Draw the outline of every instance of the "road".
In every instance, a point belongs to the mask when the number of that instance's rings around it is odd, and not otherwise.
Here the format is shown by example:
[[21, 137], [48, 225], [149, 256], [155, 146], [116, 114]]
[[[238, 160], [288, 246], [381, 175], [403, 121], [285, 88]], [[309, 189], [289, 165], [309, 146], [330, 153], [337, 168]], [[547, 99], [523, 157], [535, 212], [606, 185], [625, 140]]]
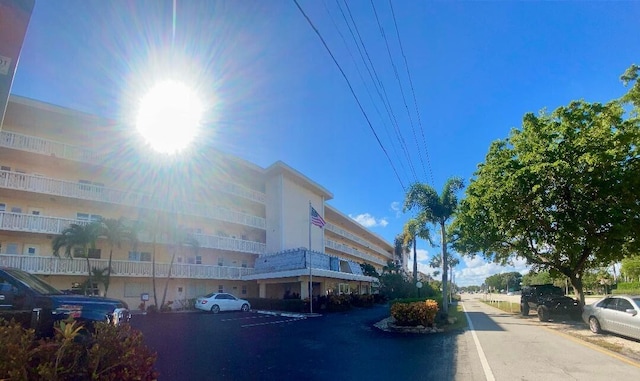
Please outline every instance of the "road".
[[474, 342], [476, 353], [473, 360], [484, 363], [483, 372], [486, 380], [587, 380], [636, 379], [640, 373], [640, 365], [623, 357], [574, 339], [557, 331], [543, 327], [535, 316], [525, 317], [505, 313], [484, 303], [479, 299], [467, 299], [462, 302], [473, 329], [468, 329], [467, 333], [478, 338]]
[[640, 366], [622, 358], [613, 356], [544, 327], [534, 316], [526, 318], [503, 313], [475, 299], [463, 301], [474, 330], [421, 335], [382, 332], [372, 325], [388, 316], [389, 306], [376, 306], [370, 309], [356, 309], [343, 313], [334, 313], [307, 319], [249, 313], [222, 313], [215, 315], [198, 312], [135, 316], [131, 325], [143, 332], [146, 344], [158, 353], [156, 367], [160, 373], [160, 380], [319, 380], [436, 380], [440, 381], [527, 380], [587, 380], [636, 379], [640, 371]]

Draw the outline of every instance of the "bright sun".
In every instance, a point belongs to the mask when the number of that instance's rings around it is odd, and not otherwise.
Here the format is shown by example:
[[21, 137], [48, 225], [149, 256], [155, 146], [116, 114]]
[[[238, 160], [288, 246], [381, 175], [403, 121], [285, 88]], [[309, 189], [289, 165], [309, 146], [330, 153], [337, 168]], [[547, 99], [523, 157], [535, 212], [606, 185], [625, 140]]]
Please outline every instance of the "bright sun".
[[137, 129], [151, 147], [161, 153], [174, 154], [186, 148], [194, 139], [198, 131], [203, 110], [203, 106], [195, 92], [183, 83], [171, 80], [156, 84], [141, 100], [136, 123]]

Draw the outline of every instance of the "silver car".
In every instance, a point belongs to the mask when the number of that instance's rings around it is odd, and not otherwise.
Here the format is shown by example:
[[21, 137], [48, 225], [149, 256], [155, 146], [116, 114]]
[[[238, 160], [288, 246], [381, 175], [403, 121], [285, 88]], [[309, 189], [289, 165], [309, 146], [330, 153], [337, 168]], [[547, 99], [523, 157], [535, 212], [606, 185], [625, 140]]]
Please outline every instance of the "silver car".
[[225, 293], [211, 293], [197, 298], [195, 305], [196, 308], [204, 311], [209, 311], [213, 313], [217, 313], [221, 311], [241, 311], [245, 312], [250, 310], [250, 303], [246, 300], [237, 298], [231, 294]]
[[582, 317], [583, 321], [589, 325], [591, 332], [598, 333], [605, 331], [640, 340], [640, 296], [630, 295], [610, 295], [590, 305], [585, 306], [583, 310]]

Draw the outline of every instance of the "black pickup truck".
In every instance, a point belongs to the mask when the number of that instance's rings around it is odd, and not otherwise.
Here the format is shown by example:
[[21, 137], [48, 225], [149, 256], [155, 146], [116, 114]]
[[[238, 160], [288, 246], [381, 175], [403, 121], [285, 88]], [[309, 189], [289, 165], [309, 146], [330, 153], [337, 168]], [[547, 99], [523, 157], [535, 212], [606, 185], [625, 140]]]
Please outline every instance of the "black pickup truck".
[[534, 285], [522, 288], [521, 299], [521, 315], [527, 316], [530, 310], [536, 310], [539, 320], [545, 322], [554, 317], [559, 316], [566, 316], [574, 320], [580, 320], [582, 310], [578, 301], [565, 295], [562, 289], [551, 284], [544, 284], [540, 285]]
[[130, 321], [131, 314], [126, 303], [116, 299], [68, 294], [63, 293], [30, 273], [14, 268], [0, 267], [0, 318], [7, 320], [14, 319], [26, 327], [35, 329], [38, 335], [52, 335], [54, 322], [70, 317], [85, 322], [106, 321], [115, 324], [119, 324]]

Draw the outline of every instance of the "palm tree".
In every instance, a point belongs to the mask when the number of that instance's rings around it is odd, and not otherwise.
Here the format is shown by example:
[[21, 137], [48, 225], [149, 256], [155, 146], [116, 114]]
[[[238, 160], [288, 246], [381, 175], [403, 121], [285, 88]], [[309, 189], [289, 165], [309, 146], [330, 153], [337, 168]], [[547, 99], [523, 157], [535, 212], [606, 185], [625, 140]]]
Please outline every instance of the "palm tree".
[[158, 241], [163, 234], [166, 233], [167, 221], [166, 217], [162, 212], [152, 210], [142, 214], [133, 230], [136, 231], [143, 231], [151, 235], [152, 241], [152, 252], [151, 256], [152, 264], [152, 287], [154, 302], [159, 311], [160, 307], [158, 304], [156, 281], [156, 257]]
[[458, 204], [458, 200], [456, 193], [464, 187], [463, 180], [457, 177], [453, 177], [447, 180], [440, 195], [430, 186], [426, 184], [416, 183], [412, 185], [407, 192], [404, 207], [405, 210], [412, 210], [417, 209], [417, 215], [416, 219], [422, 223], [431, 223], [440, 227], [442, 252], [441, 256], [442, 268], [442, 284], [443, 306], [443, 313], [448, 315], [447, 291], [448, 275], [447, 240], [446, 225], [448, 220], [456, 211]]
[[167, 277], [165, 283], [161, 306], [165, 305], [166, 298], [169, 281], [172, 273], [172, 267], [174, 263], [177, 252], [184, 246], [191, 246], [197, 252], [199, 247], [199, 243], [193, 235], [184, 229], [175, 227], [172, 232], [173, 247], [173, 251], [169, 266]]
[[417, 250], [416, 248], [417, 238], [421, 238], [425, 239], [431, 243], [430, 233], [425, 224], [416, 219], [411, 219], [403, 226], [403, 234], [404, 240], [403, 244], [409, 251], [411, 246], [413, 249], [413, 281], [414, 285], [417, 284], [418, 277], [417, 262]]
[[88, 275], [89, 279], [88, 279], [90, 288], [93, 288], [92, 274], [92, 270], [89, 259], [89, 249], [95, 249], [96, 245], [96, 241], [99, 235], [100, 229], [100, 224], [97, 222], [92, 222], [86, 225], [72, 224], [63, 230], [60, 235], [55, 237], [52, 242], [53, 255], [59, 258], [59, 253], [60, 249], [65, 248], [65, 255], [70, 258], [74, 257], [72, 251], [76, 248], [81, 248], [86, 259]]
[[396, 261], [404, 266], [405, 261], [404, 260], [405, 254], [408, 254], [410, 252], [410, 248], [405, 244], [405, 240], [404, 233], [400, 233], [395, 237], [394, 242], [394, 256], [396, 259]]
[[114, 247], [120, 248], [123, 241], [128, 240], [135, 243], [137, 240], [135, 229], [130, 228], [123, 217], [116, 219], [107, 219], [103, 218], [99, 221], [101, 226], [100, 236], [105, 238], [110, 248], [107, 270], [104, 283], [105, 287], [105, 291], [104, 296], [107, 296], [110, 281], [110, 277], [112, 273], [112, 260]]

